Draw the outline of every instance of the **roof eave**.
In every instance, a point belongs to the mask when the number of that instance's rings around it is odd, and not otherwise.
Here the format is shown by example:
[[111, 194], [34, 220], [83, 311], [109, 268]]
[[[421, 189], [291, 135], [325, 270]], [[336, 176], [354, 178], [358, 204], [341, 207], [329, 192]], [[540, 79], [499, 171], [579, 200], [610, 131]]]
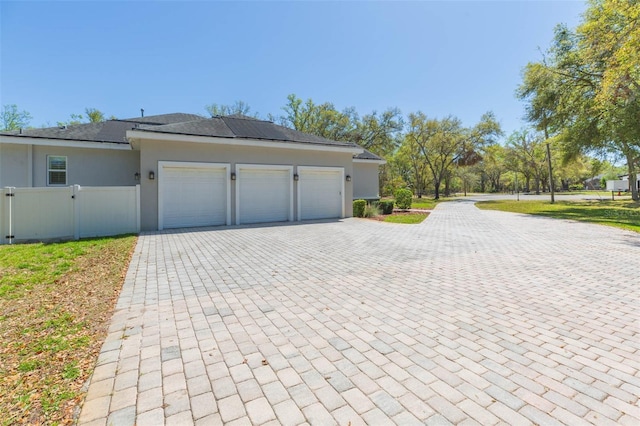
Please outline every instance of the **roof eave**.
[[379, 159], [362, 159], [354, 158], [353, 161], [355, 163], [369, 163], [374, 164], [383, 165], [387, 163], [387, 161], [383, 159], [377, 160]]
[[185, 134], [166, 133], [154, 131], [130, 130], [126, 133], [128, 141], [149, 140], [155, 140], [177, 142], [188, 142], [227, 145], [240, 146], [249, 146], [290, 149], [335, 152], [341, 152], [353, 154], [360, 154], [365, 151], [358, 146], [340, 145], [334, 145], [309, 142], [281, 141], [266, 139], [258, 139], [231, 137], [191, 135]]
[[130, 144], [126, 142], [119, 143], [115, 142], [96, 141], [78, 140], [28, 136], [17, 136], [0, 134], [0, 143], [27, 145], [53, 146], [98, 149], [131, 150]]

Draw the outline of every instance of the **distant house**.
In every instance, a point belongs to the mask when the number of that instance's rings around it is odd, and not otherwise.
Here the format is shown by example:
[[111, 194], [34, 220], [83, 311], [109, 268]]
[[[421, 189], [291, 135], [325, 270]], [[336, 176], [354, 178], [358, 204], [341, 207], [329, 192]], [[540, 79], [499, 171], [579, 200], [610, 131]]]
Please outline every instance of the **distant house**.
[[[640, 175], [637, 175], [636, 188], [638, 190], [640, 190]], [[623, 175], [619, 176], [621, 180], [625, 181], [629, 181], [629, 175]], [[629, 184], [629, 190], [631, 190], [631, 181]]]
[[600, 174], [584, 181], [584, 185], [585, 189], [590, 190], [599, 190], [603, 189], [602, 184], [602, 178], [606, 176], [604, 174]]
[[355, 144], [333, 141], [280, 126], [271, 122], [238, 115], [207, 118], [191, 114], [175, 113], [53, 128], [31, 129], [0, 133], [0, 187], [37, 187], [78, 185], [87, 186], [125, 186], [140, 185], [141, 230], [152, 230], [196, 226], [224, 225], [346, 217], [352, 216], [352, 199], [357, 198], [378, 199], [378, 167], [385, 161]]

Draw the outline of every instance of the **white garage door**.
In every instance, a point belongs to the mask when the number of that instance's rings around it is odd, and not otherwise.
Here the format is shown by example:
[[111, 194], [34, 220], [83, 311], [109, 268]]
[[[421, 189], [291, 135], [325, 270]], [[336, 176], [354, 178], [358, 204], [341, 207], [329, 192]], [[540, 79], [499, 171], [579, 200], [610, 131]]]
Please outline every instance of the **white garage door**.
[[159, 229], [219, 225], [230, 224], [228, 171], [229, 165], [202, 163], [192, 163], [160, 162], [159, 171]]
[[292, 166], [273, 166], [237, 165], [236, 198], [237, 202], [236, 215], [236, 224], [243, 224], [288, 221], [293, 220], [293, 206], [292, 193], [293, 189], [292, 178]]
[[317, 167], [298, 167], [299, 179], [298, 185], [299, 209], [299, 220], [334, 218], [339, 218], [344, 217], [344, 200], [343, 169], [339, 168]]

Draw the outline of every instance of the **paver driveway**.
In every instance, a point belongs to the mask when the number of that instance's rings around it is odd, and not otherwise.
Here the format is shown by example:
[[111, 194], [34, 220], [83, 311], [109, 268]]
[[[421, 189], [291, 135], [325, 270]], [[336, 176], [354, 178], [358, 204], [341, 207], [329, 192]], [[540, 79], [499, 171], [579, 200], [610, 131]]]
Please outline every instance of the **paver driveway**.
[[640, 238], [637, 234], [594, 225], [478, 210], [469, 201], [441, 204], [422, 225], [397, 225], [359, 219], [269, 227], [194, 230], [141, 235], [80, 418], [80, 424], [246, 424], [420, 424], [639, 424], [638, 398], [640, 391], [639, 307], [638, 303]]

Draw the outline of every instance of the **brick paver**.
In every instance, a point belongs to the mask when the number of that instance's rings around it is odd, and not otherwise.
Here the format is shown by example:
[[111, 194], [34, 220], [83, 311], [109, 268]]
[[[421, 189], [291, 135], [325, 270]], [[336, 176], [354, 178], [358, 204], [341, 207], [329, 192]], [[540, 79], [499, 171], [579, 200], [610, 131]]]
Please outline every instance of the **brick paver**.
[[196, 229], [141, 234], [78, 424], [207, 424], [302, 424], [410, 424], [566, 424], [574, 422], [640, 424], [638, 401], [640, 395], [639, 282], [640, 237], [635, 233], [594, 225], [476, 209], [470, 201], [440, 204], [422, 225], [390, 224], [360, 219], [267, 226]]

